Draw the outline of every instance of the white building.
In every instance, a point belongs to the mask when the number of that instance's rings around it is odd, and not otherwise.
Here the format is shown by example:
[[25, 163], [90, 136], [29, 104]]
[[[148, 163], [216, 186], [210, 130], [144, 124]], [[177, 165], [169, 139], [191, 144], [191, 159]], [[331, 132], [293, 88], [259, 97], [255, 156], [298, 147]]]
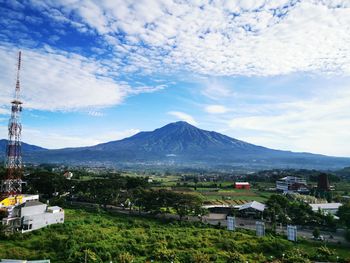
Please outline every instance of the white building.
[[22, 232], [27, 232], [42, 228], [51, 224], [64, 223], [64, 210], [57, 206], [48, 207], [47, 205], [37, 201], [27, 201], [27, 202], [17, 206], [10, 212], [7, 218], [3, 218], [2, 223], [10, 227], [14, 230], [17, 230]]
[[329, 213], [335, 215], [338, 211], [339, 207], [342, 206], [342, 203], [320, 203], [318, 204], [310, 204], [310, 207], [311, 205], [313, 211], [316, 212], [319, 210], [323, 211], [321, 212]]
[[306, 180], [302, 178], [291, 176], [287, 176], [285, 177], [280, 179], [276, 181], [276, 188], [278, 191], [282, 191], [284, 193], [296, 193], [294, 192], [301, 193], [305, 193], [309, 191], [308, 186], [307, 188]]
[[261, 218], [265, 209], [265, 204], [255, 201], [251, 201], [253, 202], [246, 203], [240, 206], [238, 210], [241, 215], [244, 216], [259, 218]]

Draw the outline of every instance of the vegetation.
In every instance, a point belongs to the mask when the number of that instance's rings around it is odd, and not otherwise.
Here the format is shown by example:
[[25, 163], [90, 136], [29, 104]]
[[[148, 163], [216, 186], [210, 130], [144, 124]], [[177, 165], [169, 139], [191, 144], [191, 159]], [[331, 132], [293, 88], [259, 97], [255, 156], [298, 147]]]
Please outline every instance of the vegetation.
[[102, 211], [93, 211], [66, 209], [66, 224], [55, 225], [30, 233], [14, 236], [0, 240], [0, 258], [18, 258], [27, 259], [50, 258], [52, 262], [84, 262], [85, 257], [90, 262], [143, 262], [152, 260], [159, 262], [266, 262], [285, 259], [283, 262], [308, 262], [319, 259], [318, 255], [322, 255], [322, 259], [333, 260], [338, 256], [342, 262], [346, 262], [350, 256], [348, 251], [339, 247], [330, 245], [325, 248], [316, 243], [312, 243], [304, 241], [294, 244], [281, 237], [268, 236], [258, 239], [253, 233], [246, 231], [231, 232], [221, 228], [209, 226], [199, 222], [193, 223], [187, 222], [134, 217], [109, 213]]
[[336, 227], [336, 222], [333, 216], [329, 214], [325, 214], [320, 211], [316, 212], [313, 212], [311, 207], [306, 203], [297, 199], [294, 199], [293, 196], [287, 195], [288, 196], [274, 194], [270, 197], [266, 203], [267, 207], [264, 212], [266, 218], [268, 218], [273, 224], [276, 223], [301, 225], [306, 226], [306, 225], [314, 227], [317, 226], [333, 229]]
[[348, 201], [348, 202], [340, 207], [338, 211], [338, 215], [340, 219], [340, 222], [345, 226], [346, 230], [345, 236], [346, 240], [350, 242], [350, 201]]
[[[54, 262], [96, 262], [143, 262], [152, 260], [158, 262], [309, 262], [313, 260], [324, 261], [336, 260], [337, 255], [344, 262], [350, 256], [347, 250], [335, 245], [322, 246], [302, 240], [294, 244], [268, 230], [269, 235], [258, 239], [254, 233], [247, 231], [229, 232], [218, 225], [214, 227], [198, 222], [189, 222], [180, 220], [190, 215], [202, 217], [208, 212], [202, 208], [203, 203], [238, 204], [253, 200], [262, 201], [268, 205], [263, 217], [275, 227], [277, 223], [303, 225], [313, 227], [315, 237], [320, 237], [320, 229], [334, 229], [337, 223], [332, 216], [318, 212], [313, 212], [310, 206], [304, 202], [306, 196], [273, 194], [269, 189], [274, 186], [271, 179], [286, 172], [264, 171], [272, 176], [268, 180], [251, 182], [252, 189], [248, 190], [233, 189], [233, 181], [246, 179], [240, 176], [218, 175], [180, 175], [168, 174], [164, 175], [136, 174], [129, 172], [74, 170], [73, 180], [67, 180], [63, 175], [65, 168], [58, 170], [51, 166], [41, 166], [28, 169], [25, 179], [28, 183], [25, 190], [28, 193], [41, 193], [41, 198], [50, 200], [50, 204], [67, 205], [66, 200], [72, 201], [93, 203], [97, 210], [91, 211], [66, 209], [66, 224], [56, 225], [24, 235], [0, 236], [0, 258], [23, 258], [28, 259], [49, 258]], [[105, 211], [111, 205], [133, 210], [138, 210], [143, 217], [115, 215]], [[340, 223], [348, 228], [347, 234], [350, 238], [349, 214], [350, 205], [346, 204], [339, 211]], [[151, 219], [151, 216], [165, 213], [178, 214], [180, 221], [173, 221], [166, 219]], [[341, 191], [336, 194], [340, 196], [348, 189], [345, 182]], [[315, 170], [306, 175], [311, 179], [318, 175]]]

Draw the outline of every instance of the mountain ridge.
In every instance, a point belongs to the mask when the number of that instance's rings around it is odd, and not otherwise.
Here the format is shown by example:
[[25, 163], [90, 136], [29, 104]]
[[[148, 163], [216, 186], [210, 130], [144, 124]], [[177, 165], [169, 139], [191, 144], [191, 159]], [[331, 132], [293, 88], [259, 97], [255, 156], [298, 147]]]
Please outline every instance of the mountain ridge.
[[125, 166], [156, 167], [166, 166], [175, 167], [205, 167], [210, 168], [229, 167], [262, 168], [284, 168], [289, 167], [294, 168], [337, 169], [350, 165], [350, 158], [334, 157], [317, 154], [277, 150], [249, 143], [212, 131], [203, 130], [185, 122], [181, 121], [168, 124], [152, 131], [144, 131], [123, 139], [84, 147], [49, 150], [43, 148], [34, 150], [27, 155], [28, 161], [35, 162], [61, 163], [91, 165], [105, 165], [121, 167]]

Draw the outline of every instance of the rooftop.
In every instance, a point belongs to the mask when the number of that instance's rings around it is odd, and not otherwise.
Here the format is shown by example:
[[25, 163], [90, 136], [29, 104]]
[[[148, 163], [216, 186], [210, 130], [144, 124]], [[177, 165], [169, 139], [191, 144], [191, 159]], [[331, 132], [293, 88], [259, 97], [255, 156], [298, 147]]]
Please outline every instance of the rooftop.
[[265, 208], [265, 204], [255, 201], [254, 201], [247, 203], [240, 206], [239, 210], [243, 210], [245, 209], [252, 208], [259, 211], [263, 212]]
[[33, 201], [28, 201], [22, 204], [21, 203], [21, 207], [29, 207], [41, 205], [46, 205], [43, 203], [35, 200]]
[[319, 209], [337, 209], [343, 204], [339, 203], [321, 203], [317, 204], [310, 204], [310, 207], [311, 205], [313, 211], [317, 211]]
[[284, 177], [277, 180], [284, 181], [292, 181], [305, 180], [304, 178], [293, 176], [288, 176]]

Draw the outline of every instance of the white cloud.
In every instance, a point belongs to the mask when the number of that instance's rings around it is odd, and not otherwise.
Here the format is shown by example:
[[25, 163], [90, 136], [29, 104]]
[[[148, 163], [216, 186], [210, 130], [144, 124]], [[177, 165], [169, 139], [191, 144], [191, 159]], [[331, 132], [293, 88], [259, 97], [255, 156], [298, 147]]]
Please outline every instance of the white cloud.
[[226, 113], [230, 110], [228, 109], [224, 106], [220, 105], [209, 105], [205, 107], [205, 111], [212, 114], [221, 114]]
[[202, 95], [203, 95], [213, 100], [221, 100], [228, 97], [233, 96], [234, 94], [231, 87], [225, 83], [221, 81], [219, 81], [215, 79], [207, 79], [201, 81], [203, 86], [201, 91]]
[[[44, 1], [32, 1], [33, 5], [59, 21], [67, 21], [79, 29], [94, 30], [105, 39], [109, 45], [114, 46], [114, 55], [119, 63], [121, 58], [128, 58], [122, 70], [130, 72], [140, 70], [147, 72], [180, 69], [210, 75], [275, 75], [301, 71], [323, 73], [350, 74], [350, 18], [350, 5], [348, 1], [338, 0], [326, 1], [316, 0], [294, 1], [290, 0], [270, 1], [181, 1], [149, 0], [129, 1], [119, 0], [87, 1], [48, 0]], [[125, 35], [122, 42], [119, 36]]]
[[[70, 147], [77, 147], [90, 146], [111, 141], [118, 140], [134, 135], [140, 131], [137, 129], [131, 129], [101, 133], [78, 135], [72, 134], [67, 131], [55, 131], [51, 129], [47, 131], [34, 129], [30, 127], [26, 127], [25, 132], [22, 139], [23, 142], [39, 146], [50, 149], [54, 149]], [[7, 126], [0, 126], [0, 138], [7, 138]]]
[[[22, 99], [26, 108], [43, 110], [75, 110], [83, 108], [100, 107], [113, 106], [119, 104], [128, 96], [145, 92], [154, 92], [164, 88], [164, 86], [131, 88], [126, 82], [117, 82], [113, 76], [113, 70], [100, 61], [72, 53], [63, 52], [46, 47], [46, 49], [33, 51], [26, 49], [22, 50], [21, 93]], [[8, 106], [14, 92], [15, 82], [14, 78], [15, 76], [16, 52], [13, 48], [6, 46], [0, 46], [0, 71], [3, 77], [0, 82], [0, 90], [2, 94], [0, 101], [0, 106], [4, 105]], [[0, 113], [5, 112], [0, 107]]]
[[231, 130], [230, 133], [233, 133], [241, 139], [260, 145], [280, 149], [320, 153], [329, 155], [344, 156], [350, 156], [350, 146], [349, 135], [346, 128], [350, 126], [350, 94], [348, 84], [340, 88], [338, 87], [331, 91], [328, 90], [321, 93], [319, 97], [311, 99], [297, 100], [287, 103], [276, 103], [269, 105], [257, 105], [257, 113], [260, 106], [266, 110], [269, 106], [270, 112], [251, 114], [244, 116], [244, 111], [242, 108], [241, 116], [229, 119], [227, 123]]
[[89, 111], [88, 114], [89, 116], [96, 117], [102, 117], [105, 115], [101, 112], [97, 111]]
[[178, 111], [172, 111], [168, 112], [168, 114], [173, 116], [182, 121], [188, 122], [189, 124], [196, 125], [198, 124], [192, 116], [186, 113]]

